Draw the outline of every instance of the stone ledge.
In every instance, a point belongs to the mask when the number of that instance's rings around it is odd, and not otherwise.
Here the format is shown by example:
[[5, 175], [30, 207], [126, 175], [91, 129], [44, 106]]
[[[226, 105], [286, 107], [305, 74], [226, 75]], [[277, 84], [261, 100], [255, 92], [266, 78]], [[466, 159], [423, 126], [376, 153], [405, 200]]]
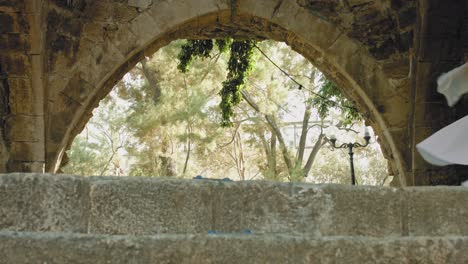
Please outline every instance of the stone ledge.
[[468, 237], [417, 237], [395, 238], [341, 237], [331, 237], [315, 238], [303, 236], [267, 235], [236, 235], [232, 234], [216, 235], [168, 235], [146, 236], [118, 236], [86, 235], [59, 233], [30, 233], [0, 232], [0, 254], [2, 263], [50, 263], [51, 259], [55, 263], [468, 263]]
[[35, 231], [47, 231], [123, 235], [147, 235], [167, 233], [182, 234], [206, 234], [210, 229], [222, 232], [242, 232], [249, 229], [258, 234], [306, 234], [312, 236], [339, 236], [343, 235], [383, 237], [420, 236], [426, 235], [437, 236], [459, 235], [468, 237], [468, 208], [468, 187], [420, 187], [399, 189], [383, 187], [336, 185], [318, 185], [298, 183], [283, 183], [260, 181], [238, 182], [224, 182], [204, 180], [188, 180], [165, 178], [127, 177], [91, 177], [39, 174], [5, 174], [0, 177], [0, 230]]
[[14, 173], [0, 175], [0, 230], [37, 231], [51, 231], [74, 232], [83, 233], [87, 231], [87, 217], [89, 209], [89, 184], [85, 177], [63, 176], [59, 177], [37, 174], [30, 174]]

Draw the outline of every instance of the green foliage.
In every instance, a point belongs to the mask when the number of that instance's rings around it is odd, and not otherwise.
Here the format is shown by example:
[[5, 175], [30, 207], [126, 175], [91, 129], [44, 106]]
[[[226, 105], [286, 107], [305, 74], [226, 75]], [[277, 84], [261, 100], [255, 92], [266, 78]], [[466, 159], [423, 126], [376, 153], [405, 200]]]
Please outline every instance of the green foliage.
[[76, 137], [74, 141], [70, 151], [68, 153], [69, 162], [66, 166], [62, 168], [63, 172], [68, 174], [91, 175], [99, 175], [100, 169], [104, 164], [102, 159], [98, 152], [99, 148], [98, 144], [94, 143], [88, 141], [85, 136], [81, 136]]
[[[290, 49], [287, 45], [271, 41], [265, 41], [256, 44], [281, 67], [307, 88], [302, 90], [269, 62], [254, 51], [253, 42], [225, 40], [176, 41], [161, 49], [147, 61], [161, 90], [161, 97], [156, 104], [152, 98], [153, 91], [140, 65], [129, 72], [112, 93], [95, 112], [86, 134], [78, 136], [69, 152], [70, 163], [63, 171], [85, 175], [99, 175], [108, 163], [104, 175], [115, 174], [120, 167], [124, 170], [121, 174], [139, 176], [167, 176], [168, 167], [175, 168], [175, 176], [191, 178], [199, 174], [209, 178], [226, 177], [237, 179], [265, 179], [281, 181], [303, 181], [349, 183], [349, 166], [346, 152], [321, 150], [308, 177], [304, 179], [302, 166], [295, 166], [291, 172], [285, 162], [278, 141], [273, 145], [274, 136], [265, 119], [265, 115], [270, 115], [276, 120], [279, 128], [283, 131], [288, 153], [294, 164], [297, 151], [291, 127], [284, 123], [302, 121], [304, 106], [316, 101], [316, 105], [322, 105], [312, 92], [318, 92], [326, 98], [342, 103], [339, 92], [331, 82], [318, 82], [321, 75], [307, 60]], [[321, 116], [328, 112], [327, 120], [337, 117], [342, 122], [344, 112], [325, 99], [322, 109], [311, 109], [310, 125], [317, 124]], [[223, 90], [228, 101], [224, 108], [230, 108], [237, 116], [228, 115], [235, 127], [221, 128], [219, 124], [223, 117], [219, 109]], [[359, 177], [367, 174], [359, 168], [366, 168], [360, 162], [376, 156], [373, 150], [364, 158], [365, 153], [356, 153], [355, 165], [360, 183], [377, 184], [382, 180], [367, 181]], [[369, 163], [376, 164], [368, 174], [368, 178], [378, 178], [374, 175], [382, 175], [385, 166], [380, 155], [374, 162], [371, 158]], [[310, 127], [307, 142], [306, 157], [321, 131], [316, 127]], [[240, 91], [248, 86], [251, 99], [256, 102], [260, 111], [255, 111], [241, 96]], [[187, 170], [183, 175], [184, 161], [188, 160]], [[255, 60], [255, 69], [251, 66]], [[116, 152], [118, 146], [124, 146]], [[126, 106], [119, 110], [119, 105]]]
[[252, 67], [252, 58], [255, 42], [251, 41], [236, 41], [231, 44], [230, 55], [228, 63], [228, 73], [227, 80], [223, 82], [223, 87], [220, 92], [221, 100], [220, 107], [222, 111], [222, 119], [221, 126], [232, 126], [231, 118], [234, 117], [234, 113], [233, 108], [239, 104], [242, 98], [241, 91], [245, 82], [245, 79]]
[[[242, 98], [241, 91], [245, 83], [245, 79], [252, 67], [253, 62], [252, 58], [255, 41], [247, 40], [240, 40], [220, 39], [215, 41], [216, 44], [220, 52], [225, 52], [230, 46], [230, 57], [228, 63], [228, 70], [227, 79], [222, 83], [223, 87], [219, 93], [221, 97], [221, 102], [219, 105], [222, 113], [221, 126], [225, 127], [232, 126], [232, 122], [231, 119], [235, 116], [233, 108], [239, 104]], [[213, 47], [213, 42], [210, 40], [188, 40], [182, 47], [178, 56], [179, 60], [178, 69], [185, 74], [188, 70], [188, 66], [194, 57], [209, 57]]]
[[224, 39], [217, 39], [215, 40], [216, 46], [217, 46], [219, 51], [222, 53], [227, 52], [232, 42], [232, 39], [228, 38]]
[[178, 68], [181, 72], [186, 73], [193, 59], [197, 57], [204, 58], [208, 58], [213, 48], [213, 42], [210, 38], [210, 40], [189, 40], [181, 47], [181, 51], [178, 56], [179, 62]]
[[323, 120], [327, 117], [331, 108], [340, 108], [343, 117], [343, 126], [351, 125], [351, 124], [356, 121], [362, 120], [362, 116], [357, 110], [352, 102], [343, 96], [341, 92], [335, 84], [330, 80], [322, 76], [321, 84], [317, 92], [317, 96], [312, 99], [312, 104], [317, 110], [319, 115]]
[[84, 175], [101, 175], [105, 174], [109, 175], [116, 174], [121, 166], [118, 152], [123, 146], [127, 144], [128, 133], [127, 131], [125, 114], [126, 110], [125, 107], [119, 106], [114, 96], [110, 95], [100, 102], [100, 107], [94, 113], [92, 120], [88, 124], [84, 132], [76, 137], [70, 151], [68, 152], [69, 158], [69, 163], [62, 169], [66, 173], [74, 173]]

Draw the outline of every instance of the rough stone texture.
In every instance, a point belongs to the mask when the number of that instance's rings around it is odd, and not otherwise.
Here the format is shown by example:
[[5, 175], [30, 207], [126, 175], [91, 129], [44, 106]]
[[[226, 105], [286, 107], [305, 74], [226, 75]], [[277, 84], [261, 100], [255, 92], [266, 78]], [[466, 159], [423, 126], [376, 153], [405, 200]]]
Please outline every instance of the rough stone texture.
[[323, 187], [324, 192], [329, 195], [331, 202], [331, 206], [325, 206], [328, 212], [328, 216], [320, 220], [323, 226], [322, 235], [332, 236], [347, 235], [378, 236], [399, 236], [403, 234], [402, 225], [403, 220], [401, 215], [404, 210], [401, 205], [400, 196], [402, 194], [401, 190], [392, 188], [381, 188], [361, 186], [357, 188], [349, 188], [349, 186], [333, 185], [328, 185]]
[[87, 231], [89, 205], [89, 188], [87, 180], [84, 178], [67, 176], [56, 177], [37, 174], [19, 174], [0, 175], [0, 230], [6, 230], [29, 231], [41, 231], [74, 232], [83, 233]]
[[408, 217], [408, 228], [410, 236], [438, 236], [462, 234], [466, 235], [468, 230], [468, 206], [468, 188], [464, 187], [453, 188], [445, 187], [440, 187], [436, 189], [426, 189], [408, 188], [403, 196], [405, 201], [412, 201], [407, 203]]
[[40, 234], [24, 233], [0, 232], [0, 263], [162, 263], [357, 263], [361, 264], [368, 263], [466, 263], [468, 259], [468, 239], [464, 237], [435, 237], [389, 238], [381, 239], [353, 237], [310, 238], [305, 236], [263, 235], [165, 235], [141, 237], [127, 236], [106, 236], [47, 233]]
[[229, 233], [250, 230], [256, 234], [290, 234], [314, 236], [369, 236], [374, 237], [468, 235], [467, 217], [468, 187], [420, 187], [399, 189], [383, 187], [278, 183], [260, 181], [242, 182], [223, 182], [208, 180], [185, 180], [137, 177], [90, 177], [38, 174], [6, 174], [0, 177], [0, 230], [33, 231], [51, 231], [102, 234], [148, 235], [161, 233], [184, 234], [205, 234], [210, 230]]
[[121, 77], [144, 56], [150, 54], [175, 39], [182, 38], [235, 37], [284, 41], [311, 61], [342, 88], [345, 95], [355, 102], [379, 136], [384, 154], [389, 161], [392, 172], [397, 175], [395, 184], [407, 185], [456, 184], [468, 176], [459, 168], [441, 169], [428, 166], [417, 153], [415, 145], [442, 126], [468, 113], [463, 105], [451, 111], [435, 90], [435, 79], [442, 73], [462, 63], [468, 54], [468, 31], [467, 6], [464, 1], [458, 0], [447, 3], [441, 0], [359, 0], [339, 1], [317, 0], [199, 0], [193, 1], [183, 0], [165, 1], [135, 0], [129, 1], [45, 0], [19, 1], [0, 1], [0, 134], [0, 171], [43, 171], [56, 172], [74, 137], [83, 129], [93, 110]]
[[[412, 36], [416, 18], [416, 0], [396, 1], [371, 1], [365, 0], [345, 1], [311, 0], [297, 0], [298, 3], [312, 12], [322, 15], [325, 19], [340, 26], [349, 36], [362, 41], [369, 51], [378, 59], [383, 59], [403, 53], [407, 52], [412, 45]], [[400, 67], [395, 67], [395, 70], [401, 70]]]
[[[223, 182], [211, 180], [187, 180], [135, 177], [91, 177], [39, 174], [0, 174], [0, 263], [360, 263], [468, 263], [468, 230], [467, 217], [468, 187], [426, 187], [398, 188], [339, 185], [320, 185], [256, 181], [246, 182]], [[209, 234], [210, 230], [218, 233]]]
[[[41, 27], [42, 1], [0, 1], [0, 8], [0, 106], [0, 132], [2, 136], [0, 147], [0, 171], [39, 171], [44, 167], [45, 155], [44, 115], [43, 111], [44, 101], [44, 90], [42, 84], [44, 76], [42, 70], [42, 48]], [[3, 165], [5, 157], [9, 160]], [[9, 153], [4, 154], [5, 148]], [[9, 145], [14, 143], [14, 148]]]
[[323, 214], [327, 212], [326, 206], [330, 203], [325, 195], [320, 189], [298, 188], [294, 188], [292, 184], [279, 184], [264, 182], [247, 182], [243, 183], [221, 183], [213, 186], [213, 229], [223, 232], [243, 232], [246, 230], [255, 230], [254, 233], [307, 233], [316, 235], [320, 235], [320, 223]]
[[129, 0], [128, 3], [129, 6], [140, 8], [140, 10], [146, 9], [147, 8], [152, 4], [152, 0]]
[[260, 182], [217, 184], [213, 192], [213, 206], [214, 224], [213, 229], [228, 232], [241, 232], [247, 229], [253, 230], [257, 233], [283, 233], [312, 234], [318, 236], [351, 235], [382, 236], [402, 235], [400, 220], [401, 215], [398, 189], [384, 188], [370, 188], [366, 187], [352, 188], [336, 185], [284, 184]]
[[211, 206], [212, 202], [211, 184], [186, 181], [162, 179], [146, 179], [121, 179], [92, 180], [89, 194], [91, 206], [89, 222], [89, 233], [116, 234], [136, 234], [177, 233], [204, 233], [213, 228], [211, 224], [213, 216]]

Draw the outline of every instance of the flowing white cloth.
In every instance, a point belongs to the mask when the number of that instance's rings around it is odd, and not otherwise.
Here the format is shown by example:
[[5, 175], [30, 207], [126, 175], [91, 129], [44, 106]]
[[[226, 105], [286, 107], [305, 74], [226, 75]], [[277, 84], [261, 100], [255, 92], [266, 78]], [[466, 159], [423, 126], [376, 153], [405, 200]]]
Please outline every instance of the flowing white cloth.
[[464, 93], [468, 93], [468, 63], [465, 64], [454, 69], [449, 72], [444, 74], [439, 77], [437, 81], [438, 85], [437, 91], [445, 96], [447, 100], [449, 106], [453, 106], [460, 98]]
[[434, 165], [443, 166], [451, 164], [455, 164], [468, 165], [468, 116], [463, 118], [443, 128], [422, 142], [417, 145], [417, 149], [426, 161]]
[[[443, 166], [453, 164], [468, 165], [468, 116], [463, 118], [443, 128], [417, 145], [417, 149], [426, 161], [434, 165]], [[453, 106], [460, 98], [464, 93], [468, 93], [468, 63], [465, 64], [450, 71], [440, 76], [437, 81], [438, 85], [437, 91], [445, 96], [449, 106]]]

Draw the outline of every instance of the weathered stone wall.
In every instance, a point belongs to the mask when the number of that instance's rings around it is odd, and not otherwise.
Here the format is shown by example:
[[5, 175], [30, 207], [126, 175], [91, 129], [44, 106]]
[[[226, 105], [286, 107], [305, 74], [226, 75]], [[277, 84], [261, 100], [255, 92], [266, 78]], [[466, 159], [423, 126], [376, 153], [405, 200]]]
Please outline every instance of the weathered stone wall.
[[463, 178], [457, 168], [452, 167], [441, 170], [427, 165], [416, 152], [415, 145], [425, 137], [466, 111], [462, 106], [452, 112], [445, 105], [442, 97], [435, 93], [434, 80], [438, 75], [463, 61], [467, 48], [460, 44], [466, 39], [466, 5], [460, 0], [447, 5], [442, 1], [410, 1], [370, 0], [348, 1], [296, 0], [262, 1], [246, 0], [148, 1], [22, 0], [18, 1], [0, 1], [0, 72], [2, 107], [0, 111], [3, 138], [0, 142], [0, 161], [0, 171], [42, 171], [43, 167], [48, 171], [57, 171], [67, 149], [92, 115], [92, 111], [120, 78], [145, 55], [151, 54], [174, 39], [183, 38], [208, 38], [229, 36], [260, 39], [267, 38], [285, 42], [312, 62], [341, 87], [345, 95], [354, 101], [378, 134], [384, 153], [400, 185], [448, 183], [457, 183]]
[[[0, 1], [0, 83], [0, 132], [2, 136], [0, 147], [2, 155], [0, 159], [0, 165], [6, 157], [8, 162], [0, 168], [9, 171], [41, 171], [45, 162], [44, 108], [42, 58], [43, 47], [41, 38], [43, 1], [31, 1], [19, 0], [17, 1]], [[9, 154], [3, 154], [6, 148]]]
[[[408, 100], [403, 99], [409, 91], [407, 51], [408, 45], [402, 36], [413, 28], [407, 25], [402, 32], [396, 22], [390, 30], [391, 21], [398, 21], [400, 12], [411, 10], [411, 4], [394, 7], [384, 7], [380, 4], [348, 7], [346, 14], [339, 18], [327, 19], [328, 10], [313, 10], [314, 5], [292, 1], [203, 1], [197, 4], [181, 1], [175, 1], [170, 3], [155, 1], [146, 9], [140, 10], [125, 3], [85, 2], [75, 6], [54, 1], [49, 4], [48, 19], [50, 24], [47, 35], [49, 73], [49, 123], [47, 127], [47, 157], [49, 166], [47, 170], [54, 171], [74, 137], [83, 127], [100, 100], [109, 92], [115, 82], [145, 54], [150, 54], [173, 39], [188, 38], [222, 37], [232, 35], [243, 38], [269, 38], [286, 42], [314, 63], [331, 78], [341, 85], [345, 94], [354, 100], [381, 137], [386, 154], [391, 162], [394, 172], [402, 177], [402, 182], [406, 183], [405, 173], [409, 171], [406, 158], [400, 149], [402, 145], [408, 144], [407, 114], [400, 114], [409, 110]], [[368, 32], [362, 29], [362, 19], [372, 24], [385, 21], [385, 29], [377, 30], [377, 26]], [[398, 36], [391, 41], [398, 42], [397, 49], [388, 44], [392, 35]], [[349, 20], [355, 13], [359, 14], [353, 21]], [[391, 69], [388, 74], [382, 70], [386, 67]], [[333, 12], [345, 12], [342, 7]], [[395, 136], [402, 140], [394, 141]]]
[[276, 234], [305, 235], [314, 237], [327, 236], [360, 236], [383, 237], [432, 236], [468, 236], [468, 209], [466, 205], [468, 198], [468, 187], [428, 187], [396, 188], [341, 185], [319, 185], [296, 183], [281, 183], [257, 181], [243, 182], [225, 182], [202, 180], [184, 180], [168, 178], [126, 177], [90, 177], [38, 174], [10, 174], [0, 176], [0, 231], [45, 232], [67, 232], [112, 235], [151, 235], [164, 233], [177, 234], [205, 234], [210, 230], [227, 233], [241, 233], [248, 229], [257, 234]]
[[468, 259], [468, 218], [468, 187], [424, 187], [398, 188], [340, 185], [318, 185], [299, 183], [284, 183], [260, 181], [230, 182], [207, 180], [185, 180], [170, 178], [121, 177], [89, 177], [62, 175], [32, 174], [0, 174], [0, 263], [69, 263], [357, 263], [466, 263]]
[[133, 236], [108, 236], [48, 233], [43, 234], [27, 233], [0, 232], [0, 253], [5, 263], [25, 264], [34, 263], [49, 263], [52, 258], [57, 263], [74, 263], [78, 264], [95, 263], [170, 263], [193, 264], [216, 263], [224, 264], [251, 263], [280, 263], [284, 264], [311, 263], [381, 264], [422, 263], [468, 263], [468, 239], [464, 237], [430, 237], [396, 238], [339, 237], [317, 238], [304, 236], [300, 237], [283, 235], [240, 235], [236, 234], [204, 235], [164, 235], [137, 237]]

